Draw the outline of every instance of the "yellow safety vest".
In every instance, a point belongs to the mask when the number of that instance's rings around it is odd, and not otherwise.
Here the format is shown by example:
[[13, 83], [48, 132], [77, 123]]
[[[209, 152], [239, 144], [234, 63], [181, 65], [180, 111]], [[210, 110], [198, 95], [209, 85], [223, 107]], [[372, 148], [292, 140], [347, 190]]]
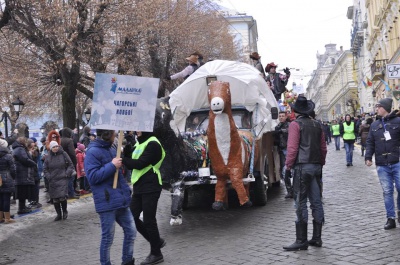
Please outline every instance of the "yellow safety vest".
[[132, 154], [132, 159], [139, 159], [139, 158], [142, 154], [147, 146], [149, 142], [153, 141], [157, 142], [160, 146], [162, 151], [162, 157], [160, 161], [155, 165], [154, 166], [150, 164], [150, 165], [144, 168], [139, 170], [137, 169], [133, 169], [132, 171], [131, 180], [132, 184], [135, 184], [140, 178], [142, 176], [146, 173], [151, 169], [157, 174], [160, 186], [161, 184], [162, 186], [162, 180], [160, 170], [159, 170], [162, 163], [165, 157], [165, 152], [161, 144], [157, 138], [153, 136], [152, 136], [144, 142], [140, 144], [136, 141], [135, 148], [135, 149]]
[[340, 125], [336, 124], [337, 125], [332, 125], [332, 130], [333, 136], [337, 136], [340, 135]]
[[354, 128], [354, 122], [351, 122], [350, 125], [347, 125], [346, 122], [343, 122], [343, 126], [344, 130], [343, 139], [346, 140], [353, 140], [355, 139]]

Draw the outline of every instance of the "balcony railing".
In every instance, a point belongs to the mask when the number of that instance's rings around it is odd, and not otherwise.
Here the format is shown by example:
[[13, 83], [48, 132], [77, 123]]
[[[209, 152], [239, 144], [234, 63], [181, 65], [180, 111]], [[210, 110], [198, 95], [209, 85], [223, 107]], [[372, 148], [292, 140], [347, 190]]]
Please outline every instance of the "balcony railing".
[[372, 81], [378, 81], [384, 77], [384, 72], [386, 68], [386, 65], [387, 59], [382, 59], [384, 60], [375, 60], [371, 66]]

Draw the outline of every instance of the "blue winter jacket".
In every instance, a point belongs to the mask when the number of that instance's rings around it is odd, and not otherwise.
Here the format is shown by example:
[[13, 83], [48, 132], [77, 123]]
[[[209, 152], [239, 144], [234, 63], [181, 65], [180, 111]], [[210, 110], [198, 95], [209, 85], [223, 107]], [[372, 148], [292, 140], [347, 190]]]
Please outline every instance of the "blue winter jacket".
[[116, 150], [111, 147], [111, 143], [104, 141], [100, 139], [90, 142], [86, 154], [84, 163], [87, 179], [89, 181], [93, 194], [96, 212], [100, 213], [103, 212], [129, 207], [131, 200], [131, 190], [123, 176], [120, 169], [118, 176], [117, 188], [113, 190], [114, 175], [116, 171], [116, 167], [111, 163], [112, 159], [116, 157]]

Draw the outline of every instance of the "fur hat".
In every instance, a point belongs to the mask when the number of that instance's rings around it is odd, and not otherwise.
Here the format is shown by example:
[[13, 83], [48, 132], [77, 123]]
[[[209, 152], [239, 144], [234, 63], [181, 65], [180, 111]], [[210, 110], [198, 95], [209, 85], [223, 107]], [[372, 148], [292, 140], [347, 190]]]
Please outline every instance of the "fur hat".
[[383, 98], [385, 99], [381, 99], [378, 103], [379, 104], [376, 104], [377, 107], [381, 107], [384, 108], [389, 114], [392, 110], [392, 106], [393, 100], [392, 98]]
[[55, 141], [51, 141], [49, 145], [51, 151], [52, 149], [53, 148], [57, 146], [59, 146], [59, 144]]
[[275, 62], [272, 62], [266, 65], [268, 66], [265, 67], [265, 71], [268, 73], [269, 73], [271, 68], [273, 67], [277, 68], [279, 66], [273, 63]]
[[80, 151], [84, 151], [85, 149], [85, 145], [84, 145], [80, 143], [78, 143], [77, 147]]
[[37, 141], [38, 140], [34, 137], [30, 137], [30, 138], [35, 144]]
[[196, 55], [191, 55], [185, 59], [188, 61], [196, 64], [198, 63], [198, 56]]
[[7, 148], [8, 144], [8, 142], [6, 140], [2, 139], [0, 139], [0, 147], [4, 147]]
[[292, 106], [293, 111], [300, 114], [310, 115], [313, 110], [314, 110], [315, 106], [314, 102], [310, 100], [308, 100], [303, 96], [298, 96], [297, 100], [296, 101]]
[[254, 52], [250, 54], [250, 58], [254, 60], [258, 60], [262, 57], [257, 53], [259, 52]]

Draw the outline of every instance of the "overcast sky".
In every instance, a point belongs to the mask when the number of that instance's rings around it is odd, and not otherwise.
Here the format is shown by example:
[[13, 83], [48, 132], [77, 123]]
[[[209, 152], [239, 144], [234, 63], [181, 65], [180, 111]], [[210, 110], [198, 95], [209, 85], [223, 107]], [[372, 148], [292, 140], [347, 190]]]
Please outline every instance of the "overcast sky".
[[[290, 67], [302, 69], [296, 73], [303, 75], [307, 75], [317, 68], [316, 53], [325, 53], [325, 45], [331, 43], [337, 44], [337, 50], [342, 46], [345, 50], [350, 49], [350, 44], [351, 20], [346, 18], [347, 8], [353, 4], [353, 0], [245, 0], [221, 0], [219, 4], [242, 13], [244, 12], [252, 16], [257, 22], [259, 38], [258, 43], [258, 51], [261, 56], [261, 60], [264, 67], [270, 62], [274, 62], [281, 69], [284, 67]], [[300, 77], [293, 74], [292, 81], [301, 82]], [[306, 85], [308, 77], [304, 77], [303, 85]]]

